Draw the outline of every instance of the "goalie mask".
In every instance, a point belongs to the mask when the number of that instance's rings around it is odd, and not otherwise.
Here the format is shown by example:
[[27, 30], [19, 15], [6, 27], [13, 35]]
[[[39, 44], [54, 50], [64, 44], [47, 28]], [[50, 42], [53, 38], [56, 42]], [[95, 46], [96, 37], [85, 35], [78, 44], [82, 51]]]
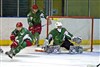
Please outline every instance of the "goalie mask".
[[58, 31], [61, 32], [62, 24], [61, 22], [56, 22], [56, 24], [55, 25]]
[[62, 23], [60, 22], [56, 22], [55, 26], [56, 24], [56, 27], [61, 26], [62, 26]]
[[62, 27], [62, 23], [60, 22], [56, 22], [56, 25], [55, 23], [56, 28], [58, 28]]

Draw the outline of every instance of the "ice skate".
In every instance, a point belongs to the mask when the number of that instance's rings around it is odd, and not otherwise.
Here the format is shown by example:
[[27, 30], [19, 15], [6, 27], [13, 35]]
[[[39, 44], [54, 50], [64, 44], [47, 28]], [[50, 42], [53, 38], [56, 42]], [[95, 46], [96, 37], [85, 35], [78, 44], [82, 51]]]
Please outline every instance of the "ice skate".
[[13, 48], [10, 49], [12, 50], [5, 52], [6, 56], [7, 54], [12, 60], [13, 56], [15, 56], [15, 54]]
[[3, 51], [4, 50], [0, 49], [0, 53], [3, 53]]
[[12, 59], [13, 57], [13, 53], [12, 53], [9, 51], [4, 53], [7, 55]]

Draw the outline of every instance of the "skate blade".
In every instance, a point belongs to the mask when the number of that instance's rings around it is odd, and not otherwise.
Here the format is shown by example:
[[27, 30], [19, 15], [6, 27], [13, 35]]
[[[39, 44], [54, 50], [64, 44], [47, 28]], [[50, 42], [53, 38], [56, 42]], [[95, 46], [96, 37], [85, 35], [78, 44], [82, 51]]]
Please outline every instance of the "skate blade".
[[11, 56], [7, 53], [4, 54], [6, 55], [11, 59], [13, 59], [12, 56]]

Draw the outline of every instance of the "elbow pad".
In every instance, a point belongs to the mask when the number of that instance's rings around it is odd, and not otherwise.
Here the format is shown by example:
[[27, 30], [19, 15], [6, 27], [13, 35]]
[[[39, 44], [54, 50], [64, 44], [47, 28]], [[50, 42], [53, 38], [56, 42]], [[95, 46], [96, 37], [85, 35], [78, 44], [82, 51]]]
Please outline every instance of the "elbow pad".
[[12, 41], [16, 40], [15, 39], [15, 35], [11, 34], [10, 39]]

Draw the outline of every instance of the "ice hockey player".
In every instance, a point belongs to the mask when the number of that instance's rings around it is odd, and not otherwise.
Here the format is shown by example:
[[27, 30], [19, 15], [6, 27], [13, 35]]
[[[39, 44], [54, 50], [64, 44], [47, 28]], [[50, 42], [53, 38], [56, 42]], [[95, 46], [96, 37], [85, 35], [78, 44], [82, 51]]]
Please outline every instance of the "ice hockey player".
[[14, 58], [12, 57], [14, 56], [18, 53], [23, 49], [28, 46], [31, 46], [32, 45], [33, 37], [32, 33], [30, 33], [30, 31], [23, 27], [23, 26], [22, 22], [17, 22], [16, 27], [16, 29], [12, 31], [11, 36], [10, 34], [10, 39], [12, 42], [11, 46], [9, 47], [11, 47], [10, 51], [6, 52], [5, 54], [9, 56], [10, 58]]
[[0, 47], [0, 53], [3, 53], [3, 51]]
[[[50, 31], [50, 33], [49, 33], [48, 37], [46, 39], [44, 44], [46, 49], [45, 50], [46, 52], [51, 52], [51, 53], [54, 52], [58, 50], [59, 51], [60, 48], [59, 47], [63, 47], [66, 48], [67, 50], [69, 50], [69, 53], [82, 53], [83, 50], [83, 48], [79, 46], [76, 46], [76, 48], [72, 42], [69, 41], [71, 40], [75, 42], [78, 43], [78, 44], [81, 43], [81, 38], [80, 37], [75, 37], [63, 27], [62, 27], [62, 23], [61, 22], [56, 22], [56, 28], [54, 28], [53, 30]], [[50, 46], [48, 46], [53, 39], [53, 45], [54, 47], [50, 47]], [[55, 50], [56, 47], [56, 50]], [[49, 49], [49, 48], [51, 48]], [[57, 47], [58, 47], [58, 48]]]
[[28, 14], [27, 17], [28, 21], [29, 29], [32, 33], [36, 40], [35, 44], [38, 46], [39, 46], [39, 36], [41, 33], [42, 28], [41, 21], [41, 16], [42, 18], [46, 18], [46, 17], [45, 13], [41, 10], [39, 10], [37, 5], [35, 5], [37, 4], [33, 5], [31, 10]]

